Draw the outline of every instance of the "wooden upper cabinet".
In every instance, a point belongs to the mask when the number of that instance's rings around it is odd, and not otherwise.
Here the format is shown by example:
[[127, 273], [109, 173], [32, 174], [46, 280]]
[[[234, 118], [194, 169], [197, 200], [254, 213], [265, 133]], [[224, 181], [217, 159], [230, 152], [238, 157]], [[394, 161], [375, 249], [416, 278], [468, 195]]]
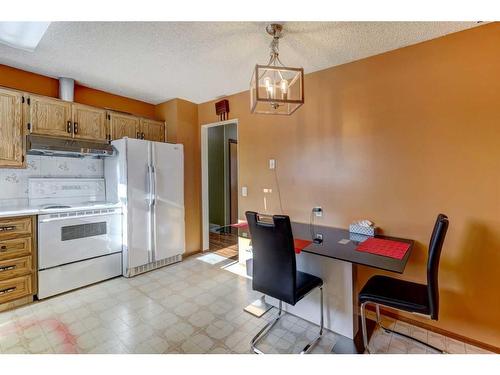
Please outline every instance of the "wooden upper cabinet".
[[147, 119], [141, 119], [141, 128], [140, 132], [143, 139], [152, 141], [161, 142], [165, 142], [165, 123], [163, 122]]
[[140, 129], [140, 118], [130, 115], [119, 113], [113, 112], [109, 112], [109, 129], [112, 140], [120, 139], [124, 137], [134, 138], [138, 138], [138, 134]]
[[72, 103], [50, 98], [30, 95], [30, 102], [29, 109], [31, 128], [31, 133], [44, 135], [64, 137], [72, 137]]
[[0, 89], [0, 167], [25, 167], [24, 163], [23, 118], [23, 109], [22, 105], [23, 97], [22, 93], [8, 90]]
[[105, 110], [75, 103], [72, 107], [73, 128], [74, 138], [79, 139], [86, 139], [106, 142], [107, 131], [106, 126], [106, 112]]

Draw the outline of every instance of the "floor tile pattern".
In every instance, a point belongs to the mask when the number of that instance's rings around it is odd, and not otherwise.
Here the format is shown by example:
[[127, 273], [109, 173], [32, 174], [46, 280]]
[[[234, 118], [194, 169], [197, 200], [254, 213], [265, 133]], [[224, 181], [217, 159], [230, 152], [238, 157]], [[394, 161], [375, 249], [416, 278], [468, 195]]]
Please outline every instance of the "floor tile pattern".
[[[259, 320], [243, 311], [244, 306], [261, 295], [251, 290], [250, 280], [220, 268], [230, 261], [212, 264], [202, 261], [202, 256], [193, 256], [182, 262], [129, 279], [117, 278], [71, 292], [11, 311], [0, 313], [0, 353], [250, 353], [250, 339], [277, 313], [275, 308]], [[260, 345], [262, 351], [272, 353], [297, 353], [316, 335], [318, 327], [292, 315], [286, 315]], [[384, 318], [386, 324], [443, 347], [453, 353], [485, 353], [481, 349], [396, 321]], [[376, 330], [371, 340], [372, 348], [379, 353], [426, 353], [424, 348]], [[337, 338], [336, 335], [327, 331], [312, 353], [329, 353]]]

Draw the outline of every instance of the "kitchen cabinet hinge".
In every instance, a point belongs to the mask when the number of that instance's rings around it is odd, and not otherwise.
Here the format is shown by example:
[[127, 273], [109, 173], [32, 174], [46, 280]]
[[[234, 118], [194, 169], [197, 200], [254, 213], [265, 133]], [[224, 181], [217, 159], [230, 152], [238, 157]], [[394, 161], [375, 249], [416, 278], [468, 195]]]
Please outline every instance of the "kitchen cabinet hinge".
[[22, 155], [22, 162], [23, 164], [25, 160], [25, 156], [23, 155]]
[[31, 130], [31, 123], [28, 123], [27, 126], [27, 128], [30, 132]]
[[22, 103], [25, 103], [25, 98], [26, 97], [22, 96]]
[[27, 98], [27, 104], [30, 105], [30, 98]]
[[111, 117], [108, 113], [107, 118], [109, 121], [111, 118]]

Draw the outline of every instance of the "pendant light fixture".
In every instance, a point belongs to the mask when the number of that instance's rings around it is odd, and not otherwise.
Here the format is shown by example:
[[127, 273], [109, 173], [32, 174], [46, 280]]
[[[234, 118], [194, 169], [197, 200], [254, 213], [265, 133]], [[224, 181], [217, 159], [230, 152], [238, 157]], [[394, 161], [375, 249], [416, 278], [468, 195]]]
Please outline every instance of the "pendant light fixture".
[[256, 65], [250, 85], [250, 108], [252, 113], [290, 115], [296, 111], [304, 102], [304, 75], [303, 68], [299, 68], [287, 67], [282, 64], [279, 57], [279, 41], [282, 36], [283, 27], [279, 24], [271, 24], [266, 27], [267, 33], [273, 37], [270, 46], [270, 58], [267, 65]]

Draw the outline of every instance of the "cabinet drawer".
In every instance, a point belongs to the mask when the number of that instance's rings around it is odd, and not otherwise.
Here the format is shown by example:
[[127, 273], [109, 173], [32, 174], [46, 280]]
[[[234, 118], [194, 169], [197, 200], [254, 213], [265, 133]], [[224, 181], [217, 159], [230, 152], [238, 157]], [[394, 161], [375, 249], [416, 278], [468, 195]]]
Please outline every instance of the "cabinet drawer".
[[20, 218], [14, 218], [0, 219], [0, 240], [7, 238], [21, 237], [24, 236], [31, 235], [32, 231], [31, 221], [32, 223], [31, 217], [24, 217]]
[[31, 255], [32, 245], [32, 237], [26, 237], [24, 238], [13, 239], [5, 240], [0, 240], [0, 261], [7, 259], [17, 258], [24, 256]]
[[0, 280], [5, 280], [20, 276], [26, 275], [31, 273], [32, 269], [32, 260], [31, 256], [27, 256], [29, 257], [24, 257], [15, 259], [0, 261]]
[[32, 295], [32, 282], [31, 275], [26, 275], [28, 276], [19, 277], [12, 279], [0, 281], [0, 304], [17, 299], [22, 297]]

